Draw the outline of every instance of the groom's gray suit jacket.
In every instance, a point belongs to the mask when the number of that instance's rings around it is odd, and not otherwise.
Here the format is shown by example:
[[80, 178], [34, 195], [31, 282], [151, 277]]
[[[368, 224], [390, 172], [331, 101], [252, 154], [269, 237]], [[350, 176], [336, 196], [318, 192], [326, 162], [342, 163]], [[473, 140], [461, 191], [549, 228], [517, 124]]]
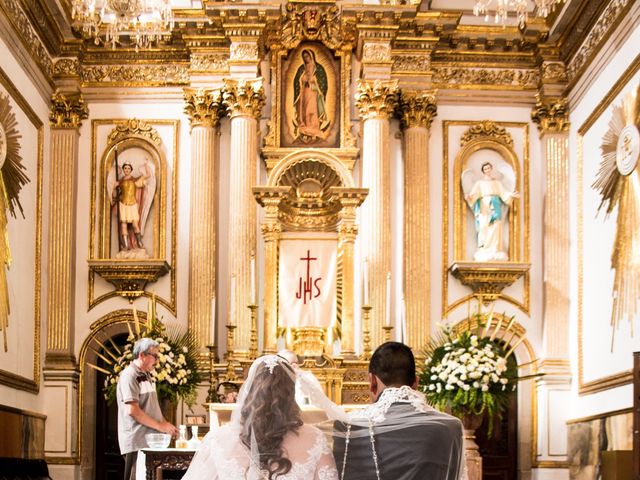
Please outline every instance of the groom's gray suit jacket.
[[[375, 431], [379, 428], [374, 427], [375, 445], [380, 473], [380, 478], [384, 480], [458, 480], [462, 468], [461, 461], [463, 448], [462, 429], [461, 422], [456, 418], [438, 411], [416, 412], [409, 403], [396, 403], [390, 406], [389, 411], [406, 412], [410, 415], [425, 415], [434, 420], [427, 425], [422, 425], [379, 433]], [[370, 436], [361, 434], [349, 440], [344, 480], [377, 480], [371, 445]], [[334, 439], [334, 455], [339, 473], [342, 469], [345, 447], [345, 439], [337, 435]], [[334, 428], [338, 431], [346, 431], [346, 425], [336, 422]], [[351, 427], [353, 432], [360, 427]]]

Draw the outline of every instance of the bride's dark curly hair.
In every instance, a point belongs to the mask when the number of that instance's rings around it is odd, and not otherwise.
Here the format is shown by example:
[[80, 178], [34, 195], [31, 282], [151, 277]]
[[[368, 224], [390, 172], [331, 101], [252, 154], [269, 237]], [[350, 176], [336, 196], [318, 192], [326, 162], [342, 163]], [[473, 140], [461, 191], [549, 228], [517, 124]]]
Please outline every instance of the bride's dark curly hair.
[[247, 448], [251, 449], [252, 435], [257, 445], [260, 456], [260, 468], [267, 471], [269, 480], [288, 473], [292, 467], [292, 462], [283, 455], [282, 441], [287, 432], [297, 432], [303, 424], [301, 417], [301, 411], [295, 400], [295, 374], [291, 366], [283, 361], [277, 363], [270, 373], [269, 367], [263, 363], [256, 374], [241, 411], [241, 428], [240, 439]]

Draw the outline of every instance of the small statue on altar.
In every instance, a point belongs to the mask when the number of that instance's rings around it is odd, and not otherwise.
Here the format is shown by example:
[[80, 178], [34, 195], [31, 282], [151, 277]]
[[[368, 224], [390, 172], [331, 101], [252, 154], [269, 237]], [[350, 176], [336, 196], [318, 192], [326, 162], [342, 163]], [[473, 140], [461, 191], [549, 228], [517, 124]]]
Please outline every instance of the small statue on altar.
[[117, 218], [119, 251], [115, 258], [149, 258], [143, 243], [145, 228], [154, 199], [156, 187], [155, 167], [148, 157], [135, 158], [131, 155], [119, 165], [117, 150], [116, 150], [114, 164], [108, 173], [107, 182], [107, 194], [112, 205], [118, 205], [113, 209]]
[[515, 190], [516, 181], [513, 170], [503, 165], [502, 170], [495, 174], [492, 162], [484, 162], [481, 166], [482, 177], [478, 178], [477, 173], [471, 169], [465, 170], [462, 174], [461, 181], [464, 197], [474, 216], [477, 235], [477, 248], [474, 254], [474, 260], [482, 262], [497, 261], [508, 261], [508, 256], [504, 249], [505, 221], [507, 213], [507, 208], [511, 205], [513, 198], [518, 198], [519, 194]]
[[235, 383], [229, 382], [222, 382], [218, 385], [217, 392], [218, 398], [220, 403], [232, 404], [236, 403], [239, 391], [239, 387]]

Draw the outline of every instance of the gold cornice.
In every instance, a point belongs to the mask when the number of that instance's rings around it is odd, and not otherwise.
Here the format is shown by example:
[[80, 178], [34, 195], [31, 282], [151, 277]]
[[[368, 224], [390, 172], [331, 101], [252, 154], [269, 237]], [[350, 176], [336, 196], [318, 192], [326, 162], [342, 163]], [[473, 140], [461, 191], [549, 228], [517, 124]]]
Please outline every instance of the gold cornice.
[[75, 77], [79, 76], [80, 70], [80, 64], [78, 58], [59, 58], [55, 60], [53, 68], [53, 73], [54, 77], [58, 78], [71, 77]]
[[423, 93], [416, 91], [402, 91], [399, 104], [400, 120], [401, 128], [405, 129], [415, 127], [421, 127], [430, 128], [432, 121], [437, 115], [437, 108], [435, 96], [435, 92]]
[[536, 104], [531, 114], [532, 120], [537, 124], [541, 134], [568, 132], [570, 126], [569, 119], [569, 114], [566, 98], [543, 98], [540, 94], [536, 94]]
[[52, 128], [61, 128], [76, 129], [80, 127], [82, 120], [88, 118], [88, 109], [80, 92], [66, 95], [57, 90], [53, 94], [51, 98], [52, 105], [51, 106], [49, 120]]
[[355, 96], [355, 105], [362, 119], [375, 118], [388, 118], [392, 116], [398, 104], [398, 80], [384, 81], [378, 80], [370, 81], [358, 79], [357, 88], [357, 92]]
[[222, 91], [222, 100], [227, 112], [231, 118], [238, 116], [250, 116], [259, 119], [261, 115], [262, 108], [265, 104], [265, 96], [261, 78], [251, 80], [224, 79], [224, 87]]
[[204, 126], [217, 127], [219, 123], [220, 118], [224, 112], [224, 108], [222, 104], [222, 94], [220, 90], [216, 89], [204, 89], [184, 88], [185, 108], [185, 113], [189, 116], [190, 120], [191, 128], [198, 126]]

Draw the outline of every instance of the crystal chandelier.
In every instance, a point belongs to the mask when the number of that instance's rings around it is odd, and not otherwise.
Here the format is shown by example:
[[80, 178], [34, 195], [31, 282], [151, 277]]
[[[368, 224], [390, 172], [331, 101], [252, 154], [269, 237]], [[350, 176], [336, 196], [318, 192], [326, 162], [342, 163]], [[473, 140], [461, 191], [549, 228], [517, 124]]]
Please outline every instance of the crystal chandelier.
[[117, 44], [125, 44], [134, 46], [136, 50], [149, 47], [165, 36], [169, 36], [174, 26], [174, 20], [170, 0], [72, 0], [72, 16], [75, 28], [80, 31], [85, 38], [93, 38], [96, 45], [103, 43], [115, 48]]
[[[516, 14], [519, 26], [523, 28], [528, 19], [528, 0], [476, 0], [473, 11], [476, 16], [485, 15], [485, 22], [490, 20], [489, 10], [495, 2], [494, 15], [494, 19], [495, 23], [500, 23], [505, 25], [509, 12], [512, 11]], [[534, 0], [536, 7], [536, 15], [545, 19], [554, 8], [556, 4], [563, 2], [565, 0]]]

